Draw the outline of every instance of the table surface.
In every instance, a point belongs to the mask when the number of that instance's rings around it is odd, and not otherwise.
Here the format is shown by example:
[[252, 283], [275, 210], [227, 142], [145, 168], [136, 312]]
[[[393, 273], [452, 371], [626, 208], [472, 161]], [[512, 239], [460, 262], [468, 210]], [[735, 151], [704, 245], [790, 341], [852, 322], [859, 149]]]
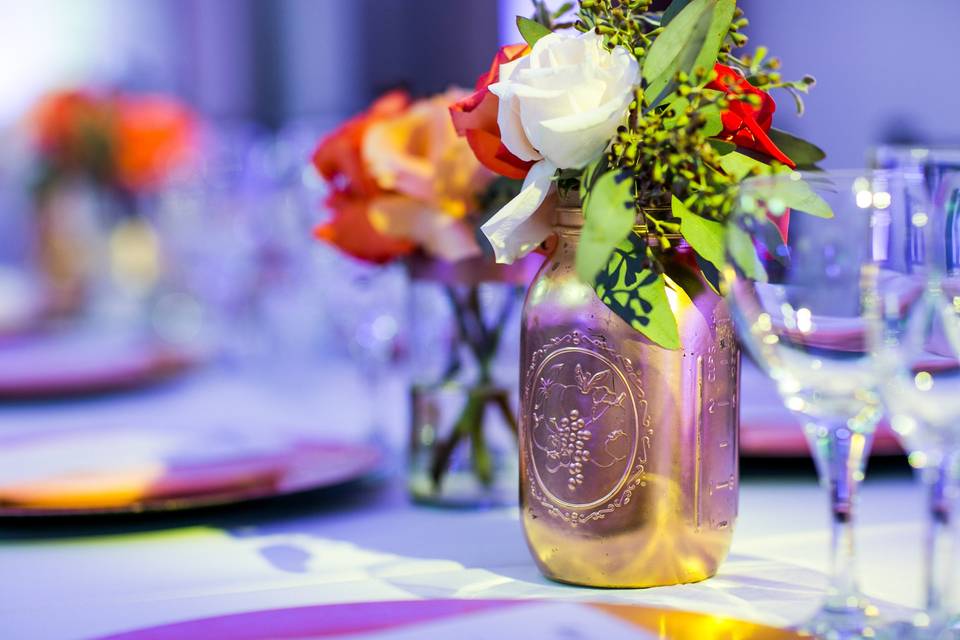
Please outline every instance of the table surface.
[[[828, 538], [825, 496], [811, 475], [776, 479], [746, 478], [741, 485], [740, 515], [730, 556], [717, 577], [700, 584], [642, 590], [597, 590], [553, 584], [538, 573], [525, 548], [516, 508], [457, 511], [411, 506], [396, 479], [235, 508], [137, 518], [0, 524], [0, 637], [13, 640], [78, 639], [194, 618], [253, 610], [329, 603], [430, 598], [549, 598], [667, 606], [781, 625], [799, 623], [816, 608], [825, 586]], [[78, 403], [0, 407], [0, 429], [9, 432], [70, 428], [132, 419], [176, 421], [202, 404], [224, 421], [242, 415], [253, 424], [300, 416], [328, 416], [340, 410], [329, 394], [294, 393], [288, 385], [268, 385], [205, 373], [169, 388]], [[907, 477], [886, 477], [867, 480], [862, 497], [859, 540], [862, 583], [884, 613], [902, 617], [921, 603], [920, 551], [923, 502], [921, 492]], [[313, 386], [301, 380], [300, 391], [331, 386]]]

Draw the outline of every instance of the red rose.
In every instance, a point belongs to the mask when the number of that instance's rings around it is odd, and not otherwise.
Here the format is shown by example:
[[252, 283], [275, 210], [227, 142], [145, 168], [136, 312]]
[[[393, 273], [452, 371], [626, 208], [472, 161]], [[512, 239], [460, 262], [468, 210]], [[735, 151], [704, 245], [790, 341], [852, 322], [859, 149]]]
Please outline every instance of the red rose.
[[[717, 63], [714, 68], [717, 78], [706, 85], [707, 88], [722, 91], [730, 98], [728, 109], [722, 114], [723, 132], [719, 137], [740, 147], [762, 153], [792, 168], [796, 167], [795, 163], [779, 149], [767, 134], [771, 127], [776, 106], [772, 97], [766, 92], [751, 85], [743, 75], [733, 68]], [[759, 105], [743, 99], [753, 95], [758, 99]]]
[[480, 76], [476, 84], [475, 93], [451, 106], [450, 110], [454, 125], [459, 135], [464, 136], [479, 161], [491, 171], [508, 178], [521, 179], [525, 177], [533, 163], [521, 160], [511, 153], [502, 142], [500, 131], [497, 121], [499, 98], [490, 92], [488, 87], [499, 81], [500, 66], [518, 59], [530, 53], [530, 47], [524, 43], [502, 47], [497, 53], [488, 72]]

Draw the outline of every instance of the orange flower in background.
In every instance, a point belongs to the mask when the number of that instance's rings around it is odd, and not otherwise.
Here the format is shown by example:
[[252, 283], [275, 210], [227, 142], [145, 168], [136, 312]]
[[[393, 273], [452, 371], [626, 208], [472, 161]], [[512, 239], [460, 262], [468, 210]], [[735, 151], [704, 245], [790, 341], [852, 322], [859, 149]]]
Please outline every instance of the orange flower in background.
[[314, 230], [316, 237], [359, 259], [381, 264], [410, 253], [415, 248], [412, 242], [389, 236], [377, 230], [371, 222], [369, 213], [371, 200], [384, 192], [369, 171], [362, 154], [363, 140], [369, 128], [375, 123], [387, 118], [398, 116], [408, 109], [410, 102], [408, 94], [402, 91], [393, 91], [381, 97], [366, 111], [349, 120], [321, 141], [311, 158], [316, 169], [332, 188], [332, 192], [324, 204], [331, 214], [331, 219]]
[[80, 175], [105, 185], [136, 193], [156, 187], [174, 168], [188, 159], [194, 147], [197, 124], [195, 116], [181, 103], [163, 96], [104, 95], [78, 90], [52, 93], [40, 102], [29, 118], [29, 124], [38, 150], [55, 179], [59, 174]]
[[369, 172], [362, 156], [362, 143], [368, 129], [376, 122], [403, 114], [410, 106], [410, 97], [405, 91], [392, 91], [379, 98], [368, 110], [349, 120], [320, 142], [312, 157], [313, 164], [321, 175], [338, 191], [356, 196], [371, 196], [381, 190]]
[[344, 193], [334, 191], [325, 202], [326, 207], [332, 212], [332, 220], [315, 228], [315, 237], [337, 247], [342, 251], [356, 258], [379, 264], [384, 264], [414, 251], [415, 245], [410, 241], [389, 236], [379, 232], [372, 226], [369, 216], [370, 200], [363, 198], [353, 197]]
[[363, 157], [379, 187], [404, 197], [378, 198], [371, 204], [371, 220], [376, 228], [395, 237], [410, 238], [433, 255], [449, 261], [455, 261], [481, 254], [472, 229], [463, 219], [476, 209], [476, 195], [490, 183], [494, 176], [480, 165], [467, 143], [458, 136], [449, 118], [449, 105], [465, 96], [464, 90], [452, 89], [444, 93], [418, 102], [402, 115], [379, 122], [370, 127], [363, 145]]
[[115, 99], [116, 113], [116, 140], [115, 169], [118, 182], [128, 190], [136, 192], [155, 188], [173, 169], [186, 161], [194, 149], [197, 125], [193, 114], [178, 102], [161, 96], [120, 96]]
[[78, 90], [69, 90], [51, 94], [42, 99], [28, 117], [28, 125], [37, 147], [50, 164], [62, 170], [86, 170], [98, 175], [103, 175], [110, 169], [113, 140], [113, 110], [103, 100], [92, 94]]
[[[776, 103], [768, 93], [753, 86], [736, 70], [728, 66], [716, 63], [714, 69], [718, 77], [706, 85], [707, 88], [722, 91], [730, 98], [729, 107], [722, 115], [723, 131], [720, 137], [741, 147], [764, 154], [792, 168], [796, 167], [795, 163], [781, 151], [768, 135], [776, 108]], [[756, 104], [741, 99], [754, 96]]]
[[313, 163], [334, 191], [325, 203], [332, 213], [332, 219], [315, 230], [316, 236], [355, 257], [381, 264], [420, 249], [437, 258], [454, 261], [481, 254], [469, 216], [477, 207], [477, 196], [494, 178], [476, 159], [468, 143], [457, 135], [449, 116], [450, 104], [466, 96], [464, 90], [452, 89], [445, 93], [410, 104], [407, 95], [396, 91], [381, 98], [366, 112], [350, 120], [321, 142], [313, 157]]
[[499, 98], [490, 92], [488, 87], [499, 81], [500, 66], [513, 61], [530, 53], [530, 47], [525, 44], [503, 46], [497, 53], [487, 73], [481, 75], [476, 84], [474, 93], [450, 106], [450, 114], [458, 135], [464, 136], [479, 161], [491, 171], [508, 178], [521, 180], [525, 178], [533, 163], [519, 159], [507, 149], [501, 140], [501, 134], [497, 120]]

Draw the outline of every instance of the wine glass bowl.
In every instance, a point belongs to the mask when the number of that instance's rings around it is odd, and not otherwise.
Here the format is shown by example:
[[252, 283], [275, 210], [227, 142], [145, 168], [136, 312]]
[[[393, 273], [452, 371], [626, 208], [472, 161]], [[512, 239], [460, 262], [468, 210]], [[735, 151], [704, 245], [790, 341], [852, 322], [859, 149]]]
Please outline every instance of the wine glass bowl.
[[[786, 406], [801, 419], [822, 484], [829, 493], [832, 526], [831, 567], [828, 591], [822, 609], [802, 628], [814, 634], [837, 638], [862, 637], [876, 632], [876, 610], [862, 595], [857, 581], [854, 526], [858, 487], [863, 478], [875, 427], [883, 412], [877, 375], [867, 344], [867, 300], [862, 295], [864, 280], [875, 277], [883, 263], [891, 258], [890, 221], [908, 207], [912, 187], [900, 174], [885, 171], [790, 173], [750, 179], [744, 182], [726, 234], [727, 265], [723, 270], [722, 284], [743, 344], [760, 367], [773, 379]], [[779, 233], [785, 216], [789, 216], [789, 234]]]

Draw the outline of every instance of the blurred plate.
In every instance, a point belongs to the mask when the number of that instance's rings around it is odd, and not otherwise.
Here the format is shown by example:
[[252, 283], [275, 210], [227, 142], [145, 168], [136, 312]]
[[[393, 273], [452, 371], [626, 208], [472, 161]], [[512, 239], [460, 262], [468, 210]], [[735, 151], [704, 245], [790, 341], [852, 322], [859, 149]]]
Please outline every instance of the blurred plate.
[[[740, 450], [742, 456], [761, 458], [803, 458], [811, 456], [800, 417], [786, 408], [774, 383], [748, 358], [744, 356], [741, 369], [741, 397]], [[884, 421], [878, 426], [872, 450], [873, 456], [893, 456], [902, 454], [902, 450], [894, 433]]]
[[603, 638], [607, 640], [649, 640], [663, 638], [674, 640], [789, 640], [804, 637], [794, 632], [717, 616], [648, 607], [534, 600], [495, 601], [487, 600], [417, 600], [316, 606], [249, 612], [179, 623], [109, 636], [108, 640], [197, 640], [215, 638], [238, 640], [330, 638], [378, 638], [382, 640], [476, 640], [494, 638], [524, 638], [528, 640], [554, 640], [558, 638]]
[[173, 510], [211, 506], [332, 487], [363, 478], [377, 469], [381, 459], [380, 451], [372, 446], [332, 443], [284, 433], [253, 433], [227, 429], [187, 431], [173, 428], [77, 428], [34, 435], [26, 434], [0, 439], [0, 517], [80, 515]]
[[93, 394], [135, 388], [167, 379], [195, 365], [200, 358], [199, 354], [164, 343], [128, 336], [108, 334], [104, 331], [65, 330], [60, 332], [42, 332], [0, 342], [0, 400], [31, 400]]
[[0, 341], [30, 333], [40, 328], [45, 318], [47, 309], [47, 301], [41, 293], [41, 288], [27, 277], [12, 269], [0, 267]]

